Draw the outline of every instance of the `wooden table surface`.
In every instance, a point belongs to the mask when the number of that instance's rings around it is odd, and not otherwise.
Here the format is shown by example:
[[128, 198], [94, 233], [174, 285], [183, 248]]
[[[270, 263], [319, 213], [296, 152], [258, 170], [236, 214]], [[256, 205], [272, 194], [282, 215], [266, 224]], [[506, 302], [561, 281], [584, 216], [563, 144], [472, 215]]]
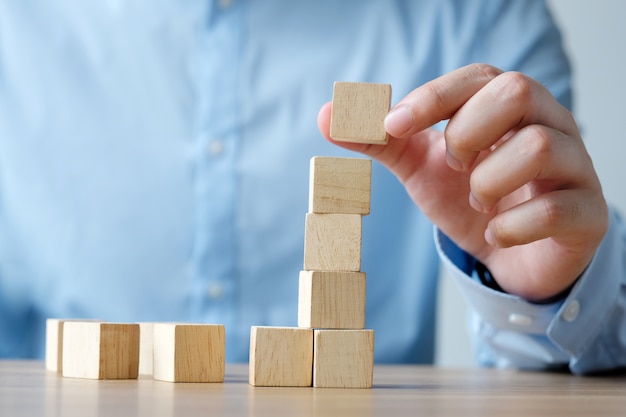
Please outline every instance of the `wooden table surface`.
[[505, 370], [479, 369], [448, 369], [412, 366], [375, 366], [373, 389], [278, 388], [264, 388], [248, 386], [247, 365], [226, 365], [226, 382], [218, 384], [192, 384], [160, 382], [150, 379], [107, 381], [72, 379], [45, 371], [43, 362], [29, 361], [0, 361], [0, 416], [98, 416], [102, 417], [151, 416], [373, 416], [383, 415], [448, 416], [626, 416], [626, 376], [578, 377], [565, 374], [534, 373]]

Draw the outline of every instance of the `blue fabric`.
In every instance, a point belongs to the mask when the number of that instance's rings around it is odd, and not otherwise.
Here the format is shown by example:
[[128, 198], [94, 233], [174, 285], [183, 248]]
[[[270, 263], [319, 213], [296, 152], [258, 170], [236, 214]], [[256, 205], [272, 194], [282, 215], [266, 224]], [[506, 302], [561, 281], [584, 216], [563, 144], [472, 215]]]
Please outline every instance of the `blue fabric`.
[[[296, 326], [298, 274], [302, 266], [304, 220], [307, 209], [309, 159], [315, 155], [357, 156], [326, 143], [316, 129], [316, 112], [330, 98], [334, 80], [390, 83], [394, 88], [394, 102], [422, 83], [476, 60], [524, 72], [543, 82], [566, 107], [571, 105], [569, 67], [551, 18], [542, 1], [336, 1], [156, 0], [119, 1], [37, 0], [23, 1], [0, 0], [0, 357], [42, 357], [45, 317], [96, 318], [114, 321], [200, 321], [226, 324], [228, 362], [248, 360], [250, 325]], [[363, 220], [363, 269], [367, 274], [367, 327], [376, 330], [376, 361], [428, 363], [433, 361], [436, 282], [439, 264], [430, 222], [416, 209], [397, 180], [377, 163], [373, 165], [372, 214]]]
[[566, 297], [551, 304], [533, 304], [511, 295], [496, 291], [479, 284], [478, 279], [470, 279], [467, 273], [455, 259], [459, 250], [446, 236], [438, 232], [436, 237], [444, 261], [472, 308], [472, 328], [476, 337], [476, 355], [478, 363], [491, 366], [536, 369], [568, 367], [572, 373], [584, 374], [624, 368], [626, 361], [626, 264], [625, 243], [626, 227], [618, 214], [612, 211], [609, 230], [593, 260]]

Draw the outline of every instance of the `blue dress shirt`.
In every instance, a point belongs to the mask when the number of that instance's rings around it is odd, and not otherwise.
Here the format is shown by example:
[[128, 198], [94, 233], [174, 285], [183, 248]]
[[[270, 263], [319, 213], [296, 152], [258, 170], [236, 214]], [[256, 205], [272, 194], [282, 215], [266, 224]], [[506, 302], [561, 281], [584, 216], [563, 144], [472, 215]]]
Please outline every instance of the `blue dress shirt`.
[[[314, 155], [357, 156], [323, 141], [316, 127], [317, 109], [330, 98], [335, 80], [389, 83], [394, 87], [394, 102], [428, 80], [472, 62], [486, 62], [507, 70], [521, 70], [543, 83], [564, 105], [571, 105], [569, 69], [555, 25], [542, 1], [380, 1], [121, 0], [0, 0], [0, 357], [42, 356], [45, 317], [92, 317], [114, 321], [190, 321], [226, 324], [228, 362], [248, 360], [250, 325], [296, 326], [298, 274], [302, 268], [304, 220], [307, 209], [309, 160]], [[624, 235], [615, 221], [602, 249], [569, 298], [553, 306], [535, 306], [476, 284], [453, 243], [437, 233], [444, 264], [449, 265], [477, 313], [478, 354], [481, 363], [521, 365], [571, 363], [575, 372], [615, 364], [603, 358], [605, 348], [624, 351]], [[416, 209], [397, 180], [377, 163], [373, 165], [372, 214], [363, 220], [363, 269], [367, 274], [367, 327], [376, 330], [376, 361], [429, 363], [433, 360], [435, 298], [440, 261], [429, 221]], [[559, 319], [575, 300], [580, 312], [571, 322]], [[530, 327], [513, 325], [502, 317], [532, 317]]]

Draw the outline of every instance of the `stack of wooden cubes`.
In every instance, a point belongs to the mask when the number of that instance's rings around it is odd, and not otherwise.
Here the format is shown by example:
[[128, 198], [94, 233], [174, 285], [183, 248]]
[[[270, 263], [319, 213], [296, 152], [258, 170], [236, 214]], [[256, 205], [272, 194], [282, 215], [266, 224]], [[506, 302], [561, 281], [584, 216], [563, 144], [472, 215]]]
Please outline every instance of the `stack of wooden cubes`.
[[374, 341], [374, 331], [365, 329], [366, 274], [360, 271], [361, 259], [362, 216], [370, 213], [371, 159], [315, 157], [311, 159], [309, 207], [305, 224], [304, 270], [300, 272], [297, 328], [266, 327], [253, 327], [251, 331], [250, 372], [250, 384], [260, 386], [302, 386], [368, 388], [372, 386]]
[[[374, 347], [374, 331], [365, 328], [366, 275], [361, 269], [362, 216], [370, 213], [372, 160], [356, 158], [313, 157], [310, 164], [309, 208], [305, 224], [304, 267], [300, 273], [298, 311], [298, 327], [252, 327], [251, 334], [249, 383], [256, 386], [294, 386], [371, 388], [373, 377]], [[388, 85], [358, 83], [336, 83], [333, 98], [333, 108], [331, 120], [331, 137], [336, 140], [384, 145], [388, 141], [382, 122], [389, 109], [391, 89]]]

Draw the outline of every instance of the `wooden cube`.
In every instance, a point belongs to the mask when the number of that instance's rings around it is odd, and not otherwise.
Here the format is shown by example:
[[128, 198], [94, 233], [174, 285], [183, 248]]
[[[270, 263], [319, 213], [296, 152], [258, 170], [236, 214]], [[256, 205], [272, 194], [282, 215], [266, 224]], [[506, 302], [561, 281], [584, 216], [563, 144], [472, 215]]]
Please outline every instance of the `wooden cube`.
[[88, 319], [59, 319], [51, 318], [46, 320], [46, 338], [45, 361], [45, 365], [47, 370], [60, 373], [62, 372], [63, 335], [64, 323], [70, 321], [93, 322], [102, 322], [102, 320]]
[[387, 84], [377, 84], [357, 82], [335, 82], [333, 93], [330, 133], [331, 138], [338, 141], [374, 144], [387, 144], [388, 136], [384, 128], [384, 120], [390, 108], [391, 98], [391, 86]]
[[313, 271], [301, 271], [299, 285], [298, 316], [298, 327], [337, 329], [363, 329], [365, 323], [366, 277], [365, 272]]
[[374, 353], [374, 330], [314, 330], [313, 386], [331, 388], [371, 388], [373, 379]]
[[46, 336], [45, 359], [45, 366], [47, 370], [55, 372], [62, 372], [63, 332], [63, 328], [65, 320], [57, 319], [46, 319]]
[[353, 158], [317, 157], [312, 158], [310, 164], [309, 212], [316, 213], [353, 214], [368, 215], [370, 210], [372, 164], [371, 159]]
[[306, 216], [304, 254], [304, 270], [345, 271], [360, 271], [361, 257], [362, 216], [355, 214], [322, 214], [308, 213]]
[[140, 345], [139, 368], [139, 376], [153, 376], [153, 329], [154, 323], [147, 322], [139, 323], [140, 329]]
[[223, 325], [201, 324], [155, 323], [153, 327], [153, 377], [157, 380], [172, 382], [223, 382], [225, 367], [225, 329]]
[[313, 329], [286, 327], [271, 327], [253, 326], [251, 329], [249, 367], [249, 384], [255, 386], [306, 387], [310, 387], [312, 383], [313, 337]]
[[64, 323], [63, 332], [62, 374], [66, 377], [93, 379], [135, 379], [138, 375], [139, 351], [139, 325], [133, 324], [90, 322], [75, 322], [69, 321]]

